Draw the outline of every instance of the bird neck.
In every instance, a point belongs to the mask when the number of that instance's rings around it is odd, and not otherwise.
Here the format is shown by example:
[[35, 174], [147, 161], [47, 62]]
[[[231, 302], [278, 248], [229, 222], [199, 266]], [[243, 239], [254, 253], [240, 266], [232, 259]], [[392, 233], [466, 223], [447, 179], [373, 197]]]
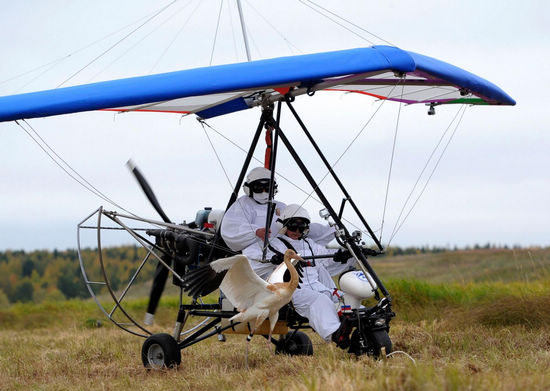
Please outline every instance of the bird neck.
[[292, 263], [290, 257], [284, 257], [284, 262], [288, 269], [290, 273], [290, 280], [288, 284], [291, 289], [296, 289], [298, 285], [299, 281], [299, 275], [296, 269]]

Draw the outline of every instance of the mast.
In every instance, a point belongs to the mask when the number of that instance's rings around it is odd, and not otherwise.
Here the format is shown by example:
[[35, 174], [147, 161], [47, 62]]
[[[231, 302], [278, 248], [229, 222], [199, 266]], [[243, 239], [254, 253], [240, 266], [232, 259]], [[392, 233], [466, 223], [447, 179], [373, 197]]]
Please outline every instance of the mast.
[[241, 2], [240, 0], [236, 0], [238, 8], [240, 19], [243, 36], [247, 57], [247, 61], [251, 61], [250, 51], [249, 50], [248, 37], [247, 37], [245, 25], [244, 18], [242, 11]]

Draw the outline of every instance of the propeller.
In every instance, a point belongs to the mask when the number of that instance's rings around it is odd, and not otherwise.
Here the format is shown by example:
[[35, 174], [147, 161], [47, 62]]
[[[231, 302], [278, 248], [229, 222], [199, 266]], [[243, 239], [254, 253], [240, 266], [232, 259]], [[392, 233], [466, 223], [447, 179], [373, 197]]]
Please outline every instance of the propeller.
[[165, 213], [162, 209], [152, 189], [147, 181], [135, 164], [130, 158], [126, 164], [133, 174], [144, 192], [146, 196], [154, 208], [163, 220], [164, 222], [168, 223], [172, 223]]

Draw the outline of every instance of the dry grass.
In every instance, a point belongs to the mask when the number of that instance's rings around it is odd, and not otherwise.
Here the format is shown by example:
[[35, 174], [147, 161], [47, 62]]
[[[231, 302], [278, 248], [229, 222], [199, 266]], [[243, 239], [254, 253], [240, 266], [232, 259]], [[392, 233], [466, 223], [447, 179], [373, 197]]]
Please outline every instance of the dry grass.
[[[416, 361], [416, 366], [404, 356], [398, 355], [382, 361], [375, 361], [367, 357], [356, 358], [320, 340], [317, 335], [310, 333], [316, 353], [311, 357], [290, 357], [274, 355], [268, 350], [264, 338], [253, 339], [250, 357], [250, 371], [244, 367], [244, 336], [229, 336], [224, 344], [212, 338], [182, 350], [182, 364], [177, 370], [147, 371], [142, 366], [140, 358], [142, 339], [128, 334], [109, 324], [99, 328], [86, 328], [87, 320], [94, 311], [91, 303], [82, 303], [82, 309], [68, 311], [78, 302], [72, 302], [68, 307], [51, 305], [47, 309], [34, 305], [26, 315], [21, 305], [13, 314], [11, 325], [0, 332], [0, 389], [5, 390], [154, 390], [223, 390], [227, 389], [288, 390], [353, 390], [370, 389], [393, 390], [546, 390], [550, 388], [550, 327], [542, 324], [536, 327], [525, 325], [485, 325], [476, 314], [468, 317], [465, 308], [442, 307], [439, 319], [424, 319], [416, 321], [395, 320], [391, 332], [394, 348], [409, 353]], [[37, 321], [36, 313], [42, 313], [41, 324], [29, 322], [27, 316]], [[171, 324], [165, 319], [164, 326], [168, 330]], [[59, 320], [61, 314], [68, 315]]]
[[[253, 338], [250, 355], [250, 370], [244, 369], [244, 335], [229, 336], [223, 344], [212, 337], [182, 351], [182, 365], [176, 370], [146, 371], [141, 364], [140, 351], [143, 339], [125, 333], [109, 323], [103, 322], [103, 328], [90, 328], [91, 320], [104, 318], [91, 301], [74, 301], [34, 305], [17, 305], [0, 312], [0, 390], [227, 390], [371, 390], [550, 390], [550, 286], [545, 279], [520, 279], [512, 283], [503, 283], [497, 278], [487, 279], [483, 282], [466, 281], [430, 282], [428, 278], [413, 280], [398, 279], [396, 274], [386, 282], [395, 299], [394, 309], [397, 314], [390, 333], [395, 349], [405, 351], [416, 360], [416, 365], [401, 354], [381, 361], [375, 361], [367, 357], [355, 358], [331, 345], [326, 344], [311, 332], [315, 352], [313, 357], [292, 357], [273, 355], [262, 337]], [[163, 307], [158, 315], [158, 332], [171, 330], [177, 299], [163, 298]], [[141, 316], [144, 312], [145, 300], [133, 299], [128, 307]]]

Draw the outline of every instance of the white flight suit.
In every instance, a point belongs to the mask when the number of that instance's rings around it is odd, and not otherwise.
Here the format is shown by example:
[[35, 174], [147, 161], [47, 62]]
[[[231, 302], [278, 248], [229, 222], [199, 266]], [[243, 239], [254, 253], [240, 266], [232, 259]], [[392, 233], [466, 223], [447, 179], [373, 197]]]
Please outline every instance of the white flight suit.
[[[307, 318], [311, 327], [324, 339], [330, 342], [330, 336], [340, 327], [340, 321], [336, 309], [339, 297], [343, 293], [337, 290], [327, 266], [331, 266], [331, 270], [334, 275], [353, 268], [355, 261], [352, 257], [346, 264], [335, 263], [331, 257], [315, 260], [316, 266], [312, 267], [305, 267], [300, 288], [296, 290], [292, 297], [293, 304], [298, 314]], [[337, 250], [333, 249], [327, 249], [310, 239], [293, 240], [286, 236], [280, 236], [295, 249], [297, 253], [303, 256], [334, 254]], [[271, 247], [284, 254], [288, 247], [275, 237], [270, 243]], [[267, 258], [270, 259], [275, 253], [268, 249]], [[267, 278], [269, 275], [259, 275], [263, 278]], [[251, 260], [251, 265], [259, 262]]]
[[[248, 254], [252, 251], [255, 254], [253, 259], [262, 259], [263, 238], [256, 237], [256, 229], [265, 228], [268, 204], [261, 204], [257, 202], [250, 196], [245, 195], [238, 198], [232, 206], [228, 209], [224, 215], [221, 226], [221, 235], [228, 247], [234, 251], [241, 251], [251, 259]], [[274, 268], [272, 264], [267, 263], [253, 262], [253, 270], [261, 276], [266, 274], [269, 275]], [[277, 231], [276, 220], [281, 211], [287, 205], [275, 200], [276, 206], [270, 229], [273, 236]]]
[[[276, 266], [270, 263], [257, 262], [262, 259], [263, 238], [256, 237], [256, 230], [265, 227], [268, 204], [261, 204], [257, 202], [251, 197], [247, 195], [243, 195], [237, 199], [233, 205], [228, 209], [224, 215], [221, 226], [221, 235], [228, 247], [234, 251], [240, 251], [250, 259], [253, 270], [262, 278], [267, 279]], [[325, 244], [331, 241], [334, 237], [334, 228], [317, 223], [310, 223], [310, 237], [321, 244]], [[275, 212], [271, 224], [271, 238], [277, 234], [278, 229], [276, 221], [280, 213], [286, 206], [286, 204], [273, 200], [276, 204]], [[269, 260], [274, 253], [270, 253], [266, 260]]]
[[[335, 305], [338, 301], [338, 297], [334, 294], [336, 287], [331, 277], [345, 270], [349, 270], [354, 262], [353, 258], [345, 264], [335, 263], [331, 258], [316, 261], [317, 267], [305, 267], [304, 276], [302, 280], [301, 288], [296, 290], [292, 299], [297, 312], [302, 316], [307, 317], [313, 329], [325, 340], [330, 340], [332, 333], [338, 329], [340, 324]], [[228, 247], [234, 251], [240, 251], [247, 256], [253, 270], [263, 279], [267, 279], [277, 266], [268, 262], [259, 262], [262, 258], [263, 238], [256, 237], [256, 230], [265, 227], [268, 204], [260, 204], [247, 194], [238, 198], [234, 204], [226, 211], [221, 224], [221, 235]], [[314, 238], [303, 240], [293, 240], [287, 237], [283, 236], [301, 256], [313, 255], [332, 254], [337, 251], [333, 249], [328, 249], [312, 240], [318, 238], [320, 243], [326, 244], [334, 238], [334, 228], [313, 222], [310, 226], [310, 233]], [[287, 250], [286, 245], [276, 238], [278, 228], [276, 224], [277, 217], [286, 205], [275, 200], [276, 206], [271, 226], [271, 237], [270, 242], [272, 247], [283, 253]], [[270, 260], [275, 253], [268, 249], [266, 253], [266, 259]], [[310, 249], [307, 243], [311, 245]]]

